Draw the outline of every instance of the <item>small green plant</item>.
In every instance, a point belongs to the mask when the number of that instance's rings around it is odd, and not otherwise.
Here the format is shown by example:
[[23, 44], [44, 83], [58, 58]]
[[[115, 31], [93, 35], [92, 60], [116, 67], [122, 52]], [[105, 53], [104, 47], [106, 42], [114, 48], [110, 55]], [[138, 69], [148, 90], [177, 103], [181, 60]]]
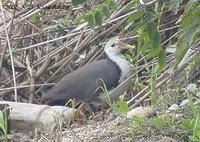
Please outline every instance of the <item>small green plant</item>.
[[73, 113], [72, 122], [73, 124], [75, 122], [76, 112], [76, 100], [74, 99], [70, 99], [70, 101], [69, 99], [65, 105], [66, 107], [69, 103], [70, 104], [72, 109], [73, 109]]
[[30, 19], [31, 22], [35, 24], [41, 22], [41, 20], [44, 15], [41, 13], [37, 13], [33, 15]]
[[164, 117], [156, 117], [152, 119], [149, 119], [148, 123], [152, 124], [151, 125], [159, 127], [159, 128], [170, 127], [173, 125], [173, 120], [171, 116], [166, 116]]
[[190, 84], [186, 89], [186, 91], [189, 101], [188, 107], [191, 109], [191, 113], [192, 113], [190, 117], [188, 118], [184, 118], [180, 119], [179, 124], [182, 128], [187, 130], [189, 134], [188, 138], [189, 138], [190, 141], [200, 141], [200, 107], [199, 103], [195, 103], [199, 101], [196, 100], [197, 92], [197, 85], [195, 84]]
[[107, 89], [107, 88], [104, 82], [103, 83], [103, 87], [100, 88], [103, 90], [105, 97], [104, 97], [106, 101], [109, 106], [113, 111], [118, 112], [124, 114], [126, 114], [129, 110], [128, 104], [127, 103], [124, 99], [124, 96], [123, 95], [119, 97], [119, 101], [118, 99], [116, 103], [114, 103], [112, 102], [109, 95], [110, 95], [108, 90]]
[[[114, 109], [115, 106], [113, 104], [109, 96], [109, 93], [106, 86], [104, 82], [103, 83], [103, 87], [100, 88], [103, 90], [105, 96], [104, 97], [104, 98], [111, 109]], [[102, 81], [103, 81], [103, 80], [102, 79]]]
[[6, 104], [3, 110], [0, 110], [0, 134], [2, 138], [0, 139], [3, 140], [5, 142], [9, 141], [8, 140], [8, 139], [7, 135], [9, 131], [8, 122], [8, 116], [9, 112], [8, 114], [8, 108]]
[[119, 97], [119, 99], [116, 104], [117, 104], [117, 106], [118, 110], [122, 113], [126, 113], [124, 114], [128, 113], [129, 109], [127, 102], [124, 100], [124, 95], [123, 95]]
[[69, 100], [71, 101], [71, 106], [73, 110], [73, 114], [72, 123], [76, 122], [75, 121], [75, 115], [76, 113], [75, 112], [76, 108], [75, 110], [76, 104], [76, 100], [74, 99]]
[[[88, 12], [83, 13], [79, 16], [76, 18], [75, 22], [78, 23], [79, 23], [84, 20], [85, 21], [87, 22], [90, 27], [101, 26], [102, 26], [104, 20], [110, 16], [111, 12], [112, 12], [117, 9], [117, 3], [113, 0], [105, 0], [103, 3], [99, 4], [90, 10], [86, 11]], [[80, 2], [79, 4], [81, 4]]]
[[[200, 26], [200, 17], [199, 15], [200, 11], [199, 9], [200, 5], [198, 1], [189, 1], [187, 5], [184, 12], [183, 16], [181, 20], [180, 30], [181, 32], [180, 36], [178, 39], [176, 46], [176, 65], [180, 64], [180, 63], [183, 59], [187, 52], [189, 52], [189, 49], [192, 48], [193, 44], [199, 40]], [[188, 34], [189, 33], [191, 34]]]

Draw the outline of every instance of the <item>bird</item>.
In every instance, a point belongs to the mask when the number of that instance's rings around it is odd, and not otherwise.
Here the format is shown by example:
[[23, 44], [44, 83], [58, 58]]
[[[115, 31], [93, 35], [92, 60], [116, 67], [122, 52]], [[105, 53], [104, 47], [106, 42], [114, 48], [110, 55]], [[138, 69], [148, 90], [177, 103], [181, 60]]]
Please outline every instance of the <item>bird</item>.
[[[69, 99], [74, 99], [85, 102], [87, 104], [97, 106], [101, 105], [105, 100], [105, 96], [102, 88], [105, 87], [109, 91], [111, 91], [117, 87], [120, 83], [124, 81], [127, 77], [125, 77], [131, 69], [131, 63], [127, 60], [126, 60], [122, 54], [122, 50], [126, 48], [124, 43], [119, 41], [119, 37], [112, 37], [107, 43], [104, 48], [107, 58], [94, 61], [85, 65], [66, 75], [42, 96], [42, 101], [49, 105], [62, 105], [64, 106]], [[121, 90], [127, 91], [127, 87], [125, 87]], [[120, 91], [118, 92], [124, 92]]]

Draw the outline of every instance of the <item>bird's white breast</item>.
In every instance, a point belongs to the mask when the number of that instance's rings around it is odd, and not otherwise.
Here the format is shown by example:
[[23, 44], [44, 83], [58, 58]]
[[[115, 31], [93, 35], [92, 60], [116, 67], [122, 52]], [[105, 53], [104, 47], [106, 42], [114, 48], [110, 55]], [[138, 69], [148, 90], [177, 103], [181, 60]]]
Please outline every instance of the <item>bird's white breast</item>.
[[110, 59], [118, 65], [121, 71], [120, 79], [120, 81], [122, 77], [126, 76], [126, 75], [130, 70], [130, 62], [123, 58], [121, 54], [115, 55], [109, 54], [111, 55], [108, 55]]

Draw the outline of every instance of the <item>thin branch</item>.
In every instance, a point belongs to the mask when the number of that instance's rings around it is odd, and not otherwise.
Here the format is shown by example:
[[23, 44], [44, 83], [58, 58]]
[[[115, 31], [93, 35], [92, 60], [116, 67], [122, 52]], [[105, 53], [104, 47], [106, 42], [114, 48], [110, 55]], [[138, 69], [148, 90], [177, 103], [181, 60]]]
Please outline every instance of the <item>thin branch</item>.
[[13, 78], [14, 87], [15, 99], [16, 103], [17, 101], [17, 87], [16, 89], [17, 85], [16, 85], [15, 70], [14, 66], [13, 55], [12, 50], [9, 37], [8, 32], [7, 26], [5, 21], [6, 19], [4, 13], [2, 2], [0, 2], [0, 6], [1, 10], [4, 23], [4, 25], [6, 37], [7, 42], [9, 50], [11, 63]]
[[29, 85], [22, 85], [15, 87], [13, 87], [1, 88], [0, 91], [12, 90], [16, 88], [19, 89], [27, 88], [34, 87], [47, 86], [52, 86], [56, 84], [54, 83], [43, 83], [45, 84], [41, 84]]

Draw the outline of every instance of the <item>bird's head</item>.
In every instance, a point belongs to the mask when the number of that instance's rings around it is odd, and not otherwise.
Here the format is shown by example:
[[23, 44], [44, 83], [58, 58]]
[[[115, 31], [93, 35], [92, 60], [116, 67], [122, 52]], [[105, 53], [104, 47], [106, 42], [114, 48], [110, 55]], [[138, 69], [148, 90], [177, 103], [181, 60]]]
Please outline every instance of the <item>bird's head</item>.
[[122, 43], [124, 42], [119, 41], [119, 37], [114, 37], [110, 39], [107, 43], [104, 48], [105, 53], [108, 55], [116, 56], [120, 54], [121, 54], [122, 50], [127, 49], [126, 46], [126, 44]]

